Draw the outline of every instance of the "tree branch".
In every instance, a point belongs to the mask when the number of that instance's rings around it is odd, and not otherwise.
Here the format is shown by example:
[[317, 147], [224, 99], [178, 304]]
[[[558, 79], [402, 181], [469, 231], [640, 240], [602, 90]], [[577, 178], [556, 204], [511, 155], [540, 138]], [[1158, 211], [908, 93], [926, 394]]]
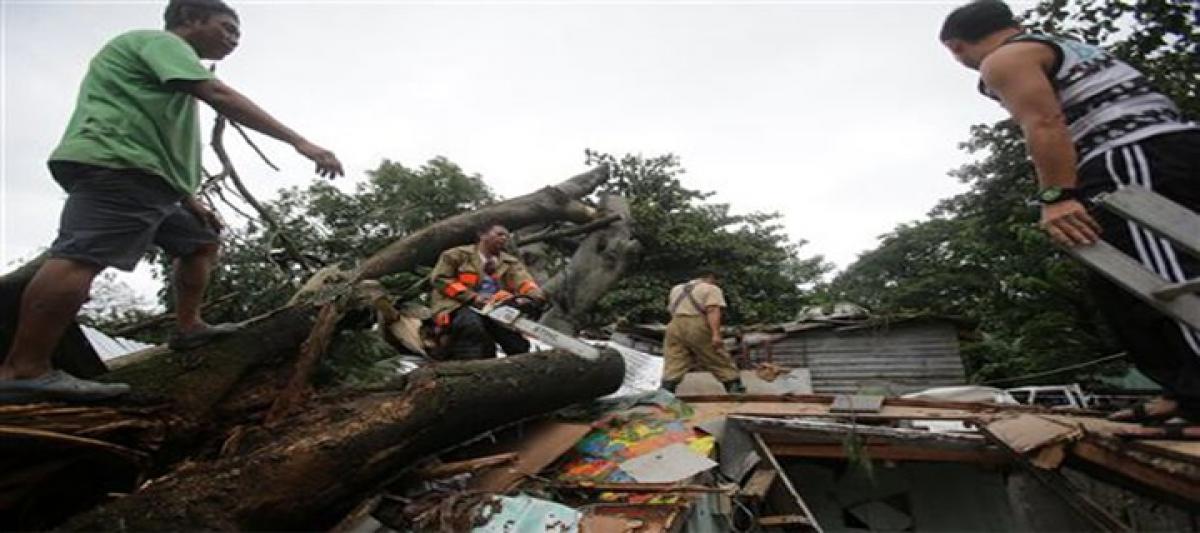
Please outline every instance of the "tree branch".
[[257, 200], [246, 187], [238, 175], [223, 145], [223, 133], [228, 119], [222, 115], [217, 116], [212, 133], [211, 145], [229, 179], [237, 189], [241, 197], [258, 212], [263, 221], [270, 227], [277, 232], [284, 248], [306, 271], [311, 271], [312, 267], [305, 259], [299, 249], [286, 234], [279, 223], [275, 219]]
[[621, 215], [617, 214], [611, 214], [591, 222], [562, 229], [546, 231], [527, 237], [519, 239], [516, 243], [517, 247], [553, 239], [588, 233], [607, 226], [621, 219]]
[[374, 279], [393, 273], [411, 270], [419, 265], [432, 264], [444, 248], [470, 242], [475, 238], [477, 229], [484, 224], [496, 222], [512, 227], [521, 227], [550, 220], [566, 220], [582, 224], [592, 221], [598, 210], [578, 200], [606, 181], [610, 173], [608, 167], [601, 166], [556, 185], [471, 212], [454, 216], [416, 231], [390, 244], [361, 263], [355, 275], [355, 280]]
[[260, 157], [269, 167], [278, 172], [280, 170], [251, 139], [247, 134], [241, 125], [231, 120], [230, 123], [243, 139]]

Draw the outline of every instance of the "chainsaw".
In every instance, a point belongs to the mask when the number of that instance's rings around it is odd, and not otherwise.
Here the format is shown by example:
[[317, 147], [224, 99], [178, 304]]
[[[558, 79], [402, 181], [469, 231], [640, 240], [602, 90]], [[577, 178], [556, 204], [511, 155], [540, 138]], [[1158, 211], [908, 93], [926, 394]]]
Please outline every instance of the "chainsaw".
[[503, 300], [490, 302], [481, 309], [472, 307], [474, 311], [518, 332], [558, 349], [566, 351], [586, 360], [593, 361], [599, 358], [599, 350], [575, 337], [565, 334], [525, 317], [520, 307], [514, 304], [515, 297]]

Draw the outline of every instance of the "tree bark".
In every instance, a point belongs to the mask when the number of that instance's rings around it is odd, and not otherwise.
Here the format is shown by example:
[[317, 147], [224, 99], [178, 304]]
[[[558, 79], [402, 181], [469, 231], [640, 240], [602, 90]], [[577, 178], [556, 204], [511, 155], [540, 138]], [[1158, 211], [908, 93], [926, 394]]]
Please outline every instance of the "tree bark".
[[625, 369], [620, 355], [607, 349], [597, 361], [588, 361], [564, 352], [544, 352], [491, 360], [446, 363], [420, 369], [409, 375], [402, 389], [378, 390], [331, 402], [288, 421], [287, 430], [264, 447], [248, 453], [182, 469], [136, 493], [72, 519], [65, 528], [77, 530], [140, 530], [323, 529], [331, 526], [359, 500], [397, 476], [417, 460], [466, 439], [507, 424], [611, 393], [620, 386]]
[[[536, 222], [543, 223], [560, 220], [567, 220], [582, 223], [591, 221], [596, 215], [597, 209], [579, 201], [610, 177], [609, 167], [601, 166], [551, 187], [475, 211], [454, 216], [433, 224], [390, 244], [361, 263], [355, 271], [348, 274], [349, 285], [394, 273], [411, 270], [418, 266], [432, 264], [444, 249], [475, 241], [479, 228], [494, 223], [520, 228]], [[317, 320], [309, 337], [303, 343], [304, 349], [287, 385], [271, 409], [270, 423], [275, 423], [299, 407], [307, 395], [311, 372], [324, 352], [335, 324], [344, 314], [346, 305], [340, 297], [322, 303]], [[327, 284], [306, 283], [307, 290], [331, 290]], [[292, 301], [303, 299], [305, 291], [301, 290]]]
[[585, 322], [587, 314], [597, 302], [621, 277], [640, 251], [640, 245], [633, 237], [632, 221], [626, 199], [620, 196], [607, 195], [601, 199], [601, 206], [604, 211], [620, 218], [602, 229], [591, 233], [582, 241], [564, 270], [546, 283], [545, 290], [554, 305], [540, 321], [559, 331], [573, 335], [577, 333]]
[[188, 352], [173, 352], [164, 348], [149, 349], [140, 361], [122, 366], [98, 378], [103, 381], [129, 383], [138, 396], [163, 397], [169, 399], [177, 415], [198, 424], [208, 423], [215, 406], [224, 398], [250, 368], [267, 363], [275, 358], [290, 359], [295, 357], [296, 349], [307, 336], [315, 318], [316, 309], [310, 306], [293, 306], [247, 321], [239, 331]]
[[[408, 388], [311, 403], [301, 416], [289, 419], [259, 440], [267, 442], [258, 451], [188, 466], [145, 489], [80, 518], [73, 527], [92, 529], [144, 529], [313, 528], [315, 524], [331, 524], [352, 501], [422, 455], [505, 423], [611, 392], [619, 386], [624, 372], [619, 356], [608, 354], [599, 362], [589, 364], [575, 357], [551, 353], [489, 361], [447, 364], [414, 372]], [[299, 346], [310, 336], [322, 308], [349, 298], [347, 287], [359, 281], [432, 263], [443, 249], [473, 241], [477, 228], [489, 221], [515, 227], [560, 220], [587, 223], [597, 217], [597, 209], [578, 200], [607, 180], [608, 168], [600, 167], [552, 187], [440, 222], [392, 244], [362, 263], [358, 270], [315, 282], [286, 308], [246, 321], [242, 330], [194, 350], [174, 353], [162, 346], [127, 356], [99, 380], [132, 384], [135, 393], [100, 406], [72, 407], [50, 404], [31, 406], [32, 411], [0, 413], [0, 425], [28, 428], [27, 438], [76, 446], [90, 454], [132, 454], [142, 459], [134, 462], [104, 458], [105, 464], [127, 469], [130, 480], [151, 472], [161, 472], [182, 457], [194, 455], [198, 443], [211, 443], [230, 434], [230, 425], [247, 421], [254, 432], [260, 416], [286, 376], [277, 368], [296, 360]], [[120, 489], [77, 484], [82, 492], [69, 506], [62, 499], [45, 501], [58, 505], [62, 517], [79, 508], [80, 501]], [[0, 279], [0, 287], [23, 287], [39, 264], [32, 263]], [[35, 476], [24, 482], [46, 498], [48, 485]], [[588, 305], [586, 297], [575, 295], [562, 300], [576, 310]], [[50, 489], [61, 491], [73, 478], [57, 476]], [[87, 438], [119, 445], [111, 449], [82, 440]], [[229, 410], [232, 402], [244, 411], [233, 420]], [[305, 383], [308, 376], [293, 376], [292, 382]], [[610, 247], [596, 245], [593, 256]], [[597, 233], [610, 232], [626, 220]], [[590, 275], [579, 280], [592, 286]]]
[[601, 166], [558, 184], [469, 213], [460, 214], [429, 226], [391, 244], [363, 262], [354, 276], [354, 280], [375, 279], [393, 273], [410, 270], [419, 265], [433, 264], [442, 250], [475, 241], [478, 228], [489, 223], [498, 223], [514, 228], [556, 220], [567, 220], [578, 223], [587, 223], [595, 217], [596, 209], [579, 201], [609, 178], [609, 168]]

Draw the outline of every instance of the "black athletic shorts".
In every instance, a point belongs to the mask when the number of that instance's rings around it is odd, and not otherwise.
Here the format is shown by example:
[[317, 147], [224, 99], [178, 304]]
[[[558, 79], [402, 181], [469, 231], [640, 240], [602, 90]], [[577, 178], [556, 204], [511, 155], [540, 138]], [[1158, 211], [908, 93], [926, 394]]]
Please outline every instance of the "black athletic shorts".
[[[1091, 285], [1099, 307], [1137, 368], [1162, 386], [1166, 396], [1179, 400], [1187, 409], [1200, 413], [1200, 332], [1169, 318], [1126, 291], [1094, 273]], [[1156, 136], [1112, 149], [1088, 161], [1078, 172], [1085, 197], [1127, 185], [1136, 185], [1150, 189], [1200, 214], [1200, 131], [1193, 130]], [[1104, 209], [1093, 211], [1102, 228], [1102, 238], [1166, 280], [1177, 283], [1200, 275], [1200, 260], [1179, 249], [1174, 243]]]
[[219, 242], [219, 235], [179, 202], [185, 197], [157, 176], [137, 169], [113, 169], [73, 162], [55, 161], [49, 164], [52, 175], [68, 194], [61, 216], [58, 235], [50, 249], [50, 256], [131, 271], [152, 244], [160, 247], [171, 256], [189, 256], [202, 246]]

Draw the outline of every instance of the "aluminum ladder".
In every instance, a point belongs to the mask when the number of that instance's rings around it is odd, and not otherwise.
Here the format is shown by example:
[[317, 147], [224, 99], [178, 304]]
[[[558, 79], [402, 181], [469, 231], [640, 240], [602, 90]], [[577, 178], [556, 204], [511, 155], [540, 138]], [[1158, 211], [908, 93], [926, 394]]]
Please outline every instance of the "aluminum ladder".
[[[1200, 288], [1200, 278], [1187, 279], [1181, 282], [1173, 282], [1163, 278], [1123, 252], [1104, 241], [1098, 241], [1092, 245], [1067, 248], [1068, 253], [1158, 310], [1200, 332], [1200, 297], [1196, 293]], [[1200, 216], [1184, 207], [1158, 194], [1139, 186], [1127, 186], [1110, 193], [1102, 193], [1093, 199], [1094, 203], [1178, 245], [1178, 250], [1200, 258]]]

